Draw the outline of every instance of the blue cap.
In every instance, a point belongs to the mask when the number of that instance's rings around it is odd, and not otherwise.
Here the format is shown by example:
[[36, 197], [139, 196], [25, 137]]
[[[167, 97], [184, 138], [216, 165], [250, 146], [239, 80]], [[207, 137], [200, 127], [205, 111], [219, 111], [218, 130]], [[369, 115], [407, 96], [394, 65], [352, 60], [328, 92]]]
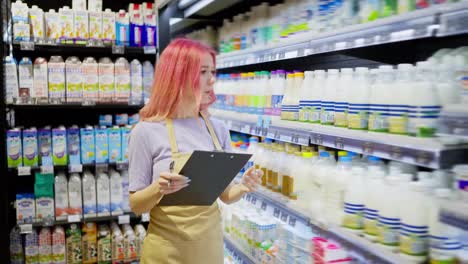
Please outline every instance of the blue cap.
[[340, 158], [339, 156], [339, 161], [342, 162], [351, 162], [352, 160], [353, 159], [349, 156], [341, 156]]
[[259, 141], [257, 137], [250, 137], [249, 140], [249, 142], [257, 142], [258, 144]]
[[349, 151], [348, 150], [348, 155], [351, 157], [357, 156], [357, 153]]
[[324, 151], [320, 152], [320, 157], [330, 157], [330, 155], [327, 151]]
[[272, 143], [272, 139], [268, 138], [266, 138], [265, 141], [265, 143]]
[[240, 147], [240, 149], [245, 150], [249, 147], [245, 144], [242, 144]]
[[369, 156], [368, 158], [368, 162], [369, 161], [377, 162], [381, 160], [379, 157], [371, 156]]

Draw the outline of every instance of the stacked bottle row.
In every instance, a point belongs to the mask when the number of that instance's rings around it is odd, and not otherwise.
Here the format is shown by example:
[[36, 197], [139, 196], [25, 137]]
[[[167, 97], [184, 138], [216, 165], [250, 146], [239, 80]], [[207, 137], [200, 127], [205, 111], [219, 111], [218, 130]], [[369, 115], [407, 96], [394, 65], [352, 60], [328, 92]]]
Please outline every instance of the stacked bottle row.
[[77, 57], [68, 57], [65, 62], [61, 56], [51, 56], [49, 61], [41, 57], [36, 58], [33, 63], [29, 57], [23, 57], [18, 65], [13, 57], [7, 56], [4, 61], [6, 100], [8, 104], [16, 101], [23, 103], [45, 103], [58, 101], [63, 102], [81, 103], [87, 101], [110, 103], [111, 102], [142, 104], [144, 99], [148, 98], [152, 88], [154, 69], [152, 64], [148, 61], [141, 63], [135, 59], [130, 63], [123, 57], [119, 58], [114, 62], [109, 58], [102, 58], [98, 61], [91, 57], [87, 57], [82, 61]]
[[[239, 14], [230, 19], [225, 19], [222, 26], [218, 30], [218, 49], [221, 54], [239, 50], [245, 50], [262, 47], [305, 35], [309, 37], [313, 37], [320, 33], [327, 32], [355, 24], [363, 23], [381, 18], [405, 13], [439, 4], [459, 1], [389, 1], [385, 0], [367, 1], [351, 0], [347, 1], [337, 0], [328, 1], [316, 0], [288, 0], [283, 3], [271, 5], [267, 2], [251, 8], [249, 12]], [[192, 37], [201, 38], [210, 43], [216, 37], [211, 29], [207, 29], [192, 33]]]
[[[102, 12], [102, 1], [89, 1], [88, 9], [86, 9], [86, 1], [73, 1], [73, 7], [65, 6], [56, 11], [51, 8], [47, 13], [34, 4], [30, 9], [27, 4], [19, 0], [12, 4], [13, 39], [19, 41], [28, 41], [32, 40], [39, 43], [91, 44], [93, 45], [112, 44], [140, 47], [143, 46], [156, 46], [157, 31], [156, 29], [157, 21], [156, 11], [153, 7], [153, 3], [133, 4], [129, 5], [128, 12], [120, 9], [118, 13], [112, 12], [109, 8]], [[94, 2], [100, 2], [98, 5]]]
[[418, 263], [423, 263], [429, 255], [432, 261], [448, 261], [465, 260], [468, 252], [467, 232], [451, 227], [439, 221], [439, 211], [442, 205], [463, 200], [467, 193], [462, 187], [466, 181], [466, 166], [455, 166], [454, 171], [460, 171], [464, 168], [464, 174], [460, 174], [456, 181], [452, 181], [452, 174], [447, 171], [418, 171], [416, 167], [411, 165], [392, 161], [387, 164], [375, 156], [361, 157], [354, 153], [343, 151], [337, 152], [339, 159], [336, 163], [335, 152], [319, 147], [318, 153], [312, 147], [301, 147], [290, 144], [273, 143], [268, 139], [263, 143], [257, 143], [258, 139], [252, 139], [248, 152], [253, 153], [255, 167], [263, 170], [262, 191], [277, 200], [283, 201], [296, 208], [310, 213], [312, 219], [319, 223], [331, 226], [341, 226], [357, 234], [362, 235], [384, 248], [398, 253], [409, 260]]
[[292, 219], [283, 218], [275, 214], [273, 207], [269, 208], [261, 207], [260, 201], [252, 202], [244, 199], [235, 204], [223, 206], [223, 222], [225, 233], [240, 246], [240, 249], [250, 255], [259, 263], [272, 264], [295, 263], [299, 264], [316, 263], [342, 263], [340, 264], [352, 263], [351, 259], [346, 251], [336, 243], [330, 242], [314, 233], [309, 226], [305, 224]]
[[15, 264], [20, 264], [24, 263], [33, 264], [83, 264], [100, 263], [104, 264], [119, 263], [128, 263], [139, 259], [144, 239], [146, 235], [146, 230], [143, 225], [139, 224], [133, 227], [128, 224], [120, 226], [113, 222], [109, 225], [101, 223], [98, 227], [96, 223], [84, 223], [81, 228], [78, 224], [72, 224], [66, 228], [62, 226], [56, 226], [52, 228], [46, 227], [40, 229], [33, 229], [31, 233], [22, 236], [18, 227], [14, 227], [10, 233], [10, 263]]
[[[281, 115], [281, 119], [322, 124], [361, 130], [427, 137], [434, 136], [441, 107], [468, 102], [462, 88], [464, 74], [459, 71], [468, 65], [468, 47], [463, 47], [452, 50], [443, 49], [434, 54], [428, 61], [418, 62], [415, 66], [410, 64], [399, 64], [396, 69], [388, 65], [383, 65], [374, 70], [364, 67], [308, 71], [304, 72], [299, 71], [287, 72], [280, 70], [269, 73], [264, 71], [238, 74], [221, 74], [215, 88], [218, 100], [215, 107], [225, 110], [260, 115]], [[281, 104], [281, 111], [277, 110]]]
[[54, 178], [54, 174], [44, 174], [36, 173], [35, 178], [34, 193], [20, 193], [16, 195], [16, 204], [17, 224], [41, 222], [48, 224], [65, 220], [71, 215], [78, 216], [80, 218], [102, 217], [114, 215], [121, 215], [125, 212], [130, 212], [128, 193], [128, 171], [124, 170], [119, 172], [112, 169], [108, 173], [104, 171], [98, 171], [96, 176], [89, 171], [85, 171], [81, 177], [79, 173], [70, 173], [68, 180], [64, 172], [58, 172]]

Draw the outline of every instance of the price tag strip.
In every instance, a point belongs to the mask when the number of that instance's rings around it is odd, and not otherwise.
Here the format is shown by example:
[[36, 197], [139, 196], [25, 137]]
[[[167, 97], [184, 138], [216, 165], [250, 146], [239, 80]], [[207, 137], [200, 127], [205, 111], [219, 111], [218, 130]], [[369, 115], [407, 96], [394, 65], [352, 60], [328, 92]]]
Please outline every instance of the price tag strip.
[[118, 223], [121, 224], [130, 224], [130, 215], [122, 215], [118, 216]]

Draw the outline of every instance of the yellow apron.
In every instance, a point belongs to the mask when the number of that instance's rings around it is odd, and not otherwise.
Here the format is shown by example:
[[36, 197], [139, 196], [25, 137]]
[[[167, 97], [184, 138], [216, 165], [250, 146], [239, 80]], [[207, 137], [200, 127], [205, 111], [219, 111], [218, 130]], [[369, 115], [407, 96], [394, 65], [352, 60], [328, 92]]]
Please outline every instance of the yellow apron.
[[[221, 225], [221, 217], [219, 208], [216, 201], [210, 206], [160, 206], [156, 205], [150, 212], [150, 221], [147, 235], [143, 244], [141, 259], [141, 264], [221, 264], [224, 262], [223, 251], [223, 237]], [[168, 119], [166, 122], [174, 165], [174, 172], [178, 174], [192, 153], [179, 153], [172, 120]], [[211, 123], [202, 113], [201, 115], [207, 127], [217, 150], [222, 152], [222, 148]]]

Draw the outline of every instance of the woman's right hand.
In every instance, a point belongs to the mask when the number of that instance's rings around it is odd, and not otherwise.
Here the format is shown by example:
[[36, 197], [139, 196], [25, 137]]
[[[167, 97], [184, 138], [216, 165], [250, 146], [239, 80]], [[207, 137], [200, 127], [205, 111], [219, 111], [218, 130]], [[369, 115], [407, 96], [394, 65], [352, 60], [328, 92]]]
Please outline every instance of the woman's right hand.
[[158, 182], [159, 183], [159, 187], [161, 194], [165, 195], [169, 194], [174, 193], [188, 186], [191, 180], [187, 177], [180, 175], [168, 172], [162, 172], [160, 175]]

